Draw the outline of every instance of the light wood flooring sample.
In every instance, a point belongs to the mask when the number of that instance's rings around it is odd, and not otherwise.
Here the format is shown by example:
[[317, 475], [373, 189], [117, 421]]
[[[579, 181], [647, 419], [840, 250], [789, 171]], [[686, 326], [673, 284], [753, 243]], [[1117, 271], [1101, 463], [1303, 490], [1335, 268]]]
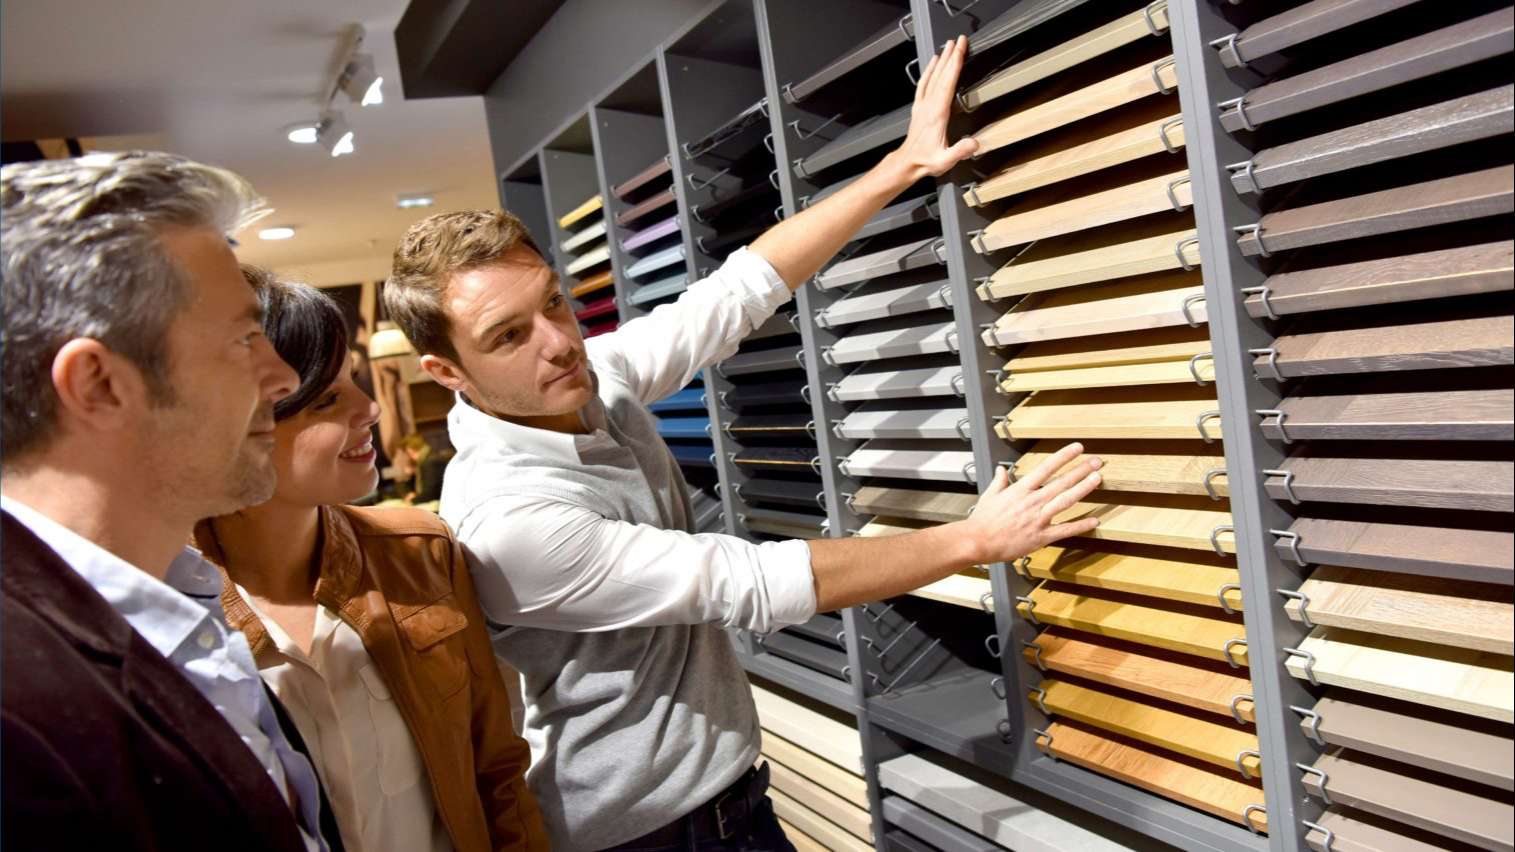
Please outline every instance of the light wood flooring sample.
[[[1193, 202], [1188, 169], [1177, 170], [1110, 187], [1058, 202], [1050, 194], [1032, 196], [992, 223], [973, 242], [975, 250], [982, 254], [1043, 239], [1107, 225], [1161, 212], [1188, 209]], [[1051, 187], [1046, 193], [1058, 192], [1059, 187]]]
[[1020, 349], [1004, 366], [1007, 373], [1017, 373], [1170, 362], [1177, 361], [1186, 362], [1195, 356], [1211, 354], [1211, 344], [1207, 327], [1184, 326], [1031, 343]]
[[979, 142], [978, 156], [1051, 130], [1162, 92], [1162, 87], [1176, 93], [1177, 83], [1176, 67], [1171, 56], [1154, 62], [1146, 62], [1067, 94], [1011, 113], [985, 126], [973, 136]]
[[1197, 384], [1196, 377], [1205, 384], [1215, 382], [1214, 362], [1208, 358], [1191, 363], [1184, 361], [1176, 361], [1053, 370], [1009, 374], [1000, 384], [1000, 389], [1008, 394], [1045, 390], [1116, 387], [1167, 384]]
[[1245, 721], [1255, 721], [1255, 702], [1251, 699], [1252, 687], [1245, 670], [1234, 670], [1225, 665], [1155, 648], [1139, 646], [1053, 627], [1043, 631], [1022, 653], [1027, 662], [1044, 670], [1061, 673], [1189, 707], [1234, 721], [1231, 707]]
[[992, 347], [1068, 338], [1165, 328], [1207, 321], [1200, 272], [1175, 271], [1028, 296], [1000, 318], [982, 337]]
[[770, 732], [762, 734], [762, 752], [765, 757], [782, 764], [811, 781], [840, 796], [856, 806], [866, 810], [868, 806], [866, 783], [861, 777], [848, 771], [805, 750], [797, 745]]
[[973, 110], [992, 100], [1079, 65], [1121, 47], [1154, 35], [1153, 28], [1160, 34], [1169, 27], [1166, 6], [1151, 7], [1151, 19], [1143, 9], [1126, 14], [1110, 22], [993, 73], [961, 93], [960, 98], [966, 109]]
[[[1245, 639], [1243, 626], [1239, 618], [1233, 620], [1217, 614], [1213, 616], [1163, 605], [1163, 601], [1139, 602], [1138, 598], [1105, 591], [1092, 592], [1085, 588], [1044, 583], [1029, 595], [1035, 607], [1031, 611], [1024, 602], [1016, 605], [1023, 617], [1032, 612], [1037, 622], [1221, 661], [1226, 661], [1225, 647], [1228, 641]], [[1241, 665], [1247, 664], [1247, 650], [1244, 644], [1233, 644], [1230, 657]]]
[[1034, 393], [1010, 412], [1006, 420], [996, 425], [996, 433], [1008, 440], [1043, 438], [1066, 439], [1195, 439], [1207, 435], [1213, 440], [1222, 437], [1221, 419], [1210, 414], [1218, 411], [1214, 389], [1183, 386], [1159, 386], [1150, 388], [1119, 388], [1097, 390], [1045, 391]]
[[778, 819], [780, 827], [784, 832], [787, 840], [796, 848], [797, 852], [828, 852], [828, 848], [783, 819]]
[[976, 290], [981, 299], [992, 300], [1151, 273], [1200, 265], [1201, 261], [1192, 215], [1186, 212], [1140, 219], [1035, 242], [1007, 262]]
[[[1220, 444], [1194, 441], [1101, 441], [1083, 441], [1084, 454], [1062, 470], [1069, 470], [1091, 455], [1102, 460], [1100, 489], [1106, 491], [1160, 493], [1202, 496], [1210, 496], [1205, 486], [1207, 475], [1216, 497], [1229, 496], [1223, 450]], [[1015, 462], [1015, 477], [1024, 477], [1064, 446], [1063, 441], [1043, 440], [1036, 443]]]
[[1217, 548], [1227, 553], [1235, 553], [1235, 534], [1229, 530], [1215, 531], [1220, 527], [1230, 527], [1232, 518], [1227, 503], [1183, 495], [1094, 491], [1088, 498], [1055, 517], [1058, 524], [1089, 516], [1099, 518], [1099, 526], [1085, 535], [1091, 539], [1197, 550], [1212, 552]]
[[755, 685], [751, 688], [762, 728], [775, 734], [849, 771], [862, 774], [861, 742], [857, 729]]
[[858, 513], [942, 523], [960, 520], [967, 516], [977, 501], [977, 495], [958, 492], [950, 492], [871, 486], [862, 486], [855, 492], [850, 505]]
[[1312, 623], [1505, 655], [1515, 654], [1515, 588], [1334, 566], [1320, 566], [1298, 589], [1309, 601], [1304, 608], [1298, 599], [1289, 599], [1284, 606], [1288, 616], [1298, 622], [1306, 615]]
[[1080, 123], [1067, 132], [1054, 135], [1016, 156], [1009, 165], [964, 192], [964, 200], [973, 207], [1167, 151], [1180, 154], [1184, 145], [1183, 126], [1175, 104], [1162, 100]]
[[777, 816], [831, 852], [872, 852], [873, 844], [861, 840], [778, 789], [771, 787], [768, 794]]
[[[1235, 772], [1227, 773], [1200, 763], [1175, 759], [1106, 735], [1076, 723], [1055, 722], [1047, 729], [1052, 738], [1050, 745], [1044, 737], [1037, 737], [1037, 744], [1044, 751], [1085, 768], [1120, 780], [1234, 822], [1244, 823], [1243, 814], [1249, 805], [1263, 805], [1263, 795], [1260, 783], [1241, 781]], [[1253, 826], [1263, 832], [1267, 826], [1266, 813], [1254, 810], [1250, 817]]]
[[848, 801], [834, 791], [808, 778], [800, 771], [795, 770], [775, 761], [769, 761], [771, 788], [786, 794], [850, 833], [861, 840], [868, 840], [871, 836], [871, 825], [867, 809]]
[[1239, 573], [1232, 556], [1220, 557], [1213, 553], [1161, 549], [1140, 545], [1118, 545], [1107, 542], [1091, 543], [1072, 538], [1060, 545], [1041, 548], [1022, 560], [1024, 570], [1036, 578], [1153, 597], [1220, 609], [1222, 596], [1233, 611], [1243, 609], [1240, 589], [1226, 588], [1239, 583]]
[[[1315, 658], [1309, 668], [1319, 682], [1510, 723], [1515, 721], [1515, 673], [1509, 656], [1322, 626], [1315, 629], [1298, 647]], [[1285, 661], [1291, 675], [1308, 680], [1306, 660], [1290, 654]]]
[[1242, 766], [1255, 778], [1262, 774], [1260, 758], [1243, 752], [1257, 752], [1258, 740], [1255, 733], [1232, 722], [1225, 723], [1163, 708], [1062, 680], [1046, 679], [1028, 693], [1028, 699], [1052, 713], [1096, 728], [1124, 736], [1241, 774], [1237, 766]]

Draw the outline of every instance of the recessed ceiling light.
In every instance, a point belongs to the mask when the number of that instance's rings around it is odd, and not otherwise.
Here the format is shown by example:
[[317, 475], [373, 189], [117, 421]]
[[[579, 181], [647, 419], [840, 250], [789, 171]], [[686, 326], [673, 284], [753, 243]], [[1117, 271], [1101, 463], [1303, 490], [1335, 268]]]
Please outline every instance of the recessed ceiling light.
[[286, 226], [280, 226], [263, 229], [259, 231], [258, 235], [261, 240], [272, 241], [286, 240], [292, 238], [295, 233], [295, 228]]
[[396, 199], [396, 206], [401, 209], [423, 208], [432, 206], [434, 203], [434, 197], [428, 194], [414, 194], [410, 195], [399, 195]]
[[313, 144], [318, 141], [319, 131], [319, 124], [314, 122], [303, 122], [285, 126], [284, 131], [289, 142], [299, 144]]

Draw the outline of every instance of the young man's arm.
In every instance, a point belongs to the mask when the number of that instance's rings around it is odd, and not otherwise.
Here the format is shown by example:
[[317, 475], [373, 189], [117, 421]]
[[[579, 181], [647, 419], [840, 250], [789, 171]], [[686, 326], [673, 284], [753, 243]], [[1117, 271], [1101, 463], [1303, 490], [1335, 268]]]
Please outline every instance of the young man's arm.
[[748, 247], [768, 261], [793, 291], [817, 273], [851, 238], [872, 217], [901, 192], [926, 176], [939, 176], [977, 151], [977, 142], [969, 136], [949, 146], [946, 135], [957, 84], [967, 50], [966, 37], [960, 37], [930, 60], [917, 86], [909, 127], [903, 144], [857, 180], [822, 201], [769, 229]]

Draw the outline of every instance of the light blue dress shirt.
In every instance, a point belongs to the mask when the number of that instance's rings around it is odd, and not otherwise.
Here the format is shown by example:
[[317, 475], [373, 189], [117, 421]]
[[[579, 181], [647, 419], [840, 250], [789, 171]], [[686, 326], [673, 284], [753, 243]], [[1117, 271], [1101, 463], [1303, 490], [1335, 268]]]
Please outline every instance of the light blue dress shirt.
[[221, 578], [217, 568], [188, 546], [172, 562], [162, 582], [24, 504], [0, 494], [0, 507], [27, 527], [93, 587], [153, 648], [169, 660], [226, 720], [261, 763], [287, 801], [291, 789], [298, 798], [297, 820], [308, 852], [328, 852], [320, 833], [318, 784], [311, 763], [286, 740], [266, 694], [245, 635], [228, 628], [220, 602]]

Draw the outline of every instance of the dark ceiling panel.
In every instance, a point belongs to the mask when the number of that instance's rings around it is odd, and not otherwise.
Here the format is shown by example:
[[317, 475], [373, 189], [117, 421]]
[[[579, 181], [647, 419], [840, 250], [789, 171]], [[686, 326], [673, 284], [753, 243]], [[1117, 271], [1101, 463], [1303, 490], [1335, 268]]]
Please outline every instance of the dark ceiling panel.
[[395, 30], [396, 48], [405, 96], [410, 99], [478, 95], [483, 93], [565, 1], [557, 0], [412, 0]]

